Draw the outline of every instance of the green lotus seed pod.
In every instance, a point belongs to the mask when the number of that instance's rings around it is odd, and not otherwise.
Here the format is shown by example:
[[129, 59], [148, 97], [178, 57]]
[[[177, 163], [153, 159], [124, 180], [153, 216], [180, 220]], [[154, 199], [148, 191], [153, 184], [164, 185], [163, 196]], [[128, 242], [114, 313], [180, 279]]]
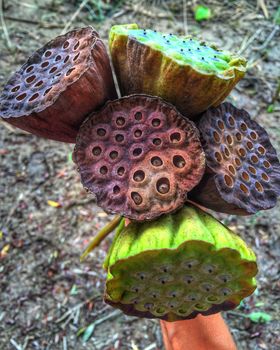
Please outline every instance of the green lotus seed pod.
[[189, 118], [193, 118], [210, 107], [219, 105], [225, 98], [236, 84], [245, 74], [246, 60], [242, 57], [219, 50], [214, 46], [209, 46], [204, 43], [190, 37], [181, 37], [170, 34], [165, 34], [152, 30], [139, 29], [136, 23], [126, 25], [116, 25], [111, 28], [109, 42], [113, 63], [122, 94], [127, 95], [134, 93], [144, 93], [161, 97], [175, 105], [180, 112]]
[[141, 317], [156, 318], [172, 321], [194, 318], [199, 313], [206, 315], [235, 308], [243, 298], [252, 294], [256, 287], [255, 276], [257, 272], [256, 258], [253, 252], [240, 237], [235, 234], [210, 215], [193, 206], [186, 206], [174, 214], [166, 215], [155, 221], [142, 223], [131, 223], [126, 227], [121, 223], [104, 266], [108, 271], [105, 295], [105, 301], [114, 307], [121, 309], [124, 313]]

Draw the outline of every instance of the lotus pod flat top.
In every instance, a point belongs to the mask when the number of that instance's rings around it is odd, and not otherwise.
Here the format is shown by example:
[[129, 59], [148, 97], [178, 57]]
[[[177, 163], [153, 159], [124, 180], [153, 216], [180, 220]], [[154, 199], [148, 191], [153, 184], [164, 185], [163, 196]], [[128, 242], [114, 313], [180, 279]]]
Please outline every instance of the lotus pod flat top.
[[203, 115], [199, 123], [199, 127], [203, 140], [202, 141], [206, 156], [206, 164], [215, 175], [215, 184], [221, 196], [226, 202], [234, 204], [238, 207], [244, 209], [249, 213], [254, 213], [259, 210], [264, 209], [268, 209], [276, 205], [277, 198], [280, 194], [280, 164], [275, 150], [271, 144], [267, 133], [260, 125], [250, 118], [249, 114], [244, 110], [239, 110], [229, 103], [225, 103], [216, 108], [211, 108]]
[[[34, 53], [22, 67], [11, 78], [6, 84], [0, 97], [0, 117], [6, 118], [26, 116], [32, 113], [38, 113], [50, 106], [58, 99], [59, 95], [77, 80], [89, 68], [92, 58], [91, 51], [96, 41], [99, 37], [97, 33], [90, 27], [70, 31], [65, 35], [59, 36]], [[70, 105], [64, 107], [69, 109]]]
[[161, 52], [165, 56], [170, 58], [182, 66], [186, 65], [190, 65], [198, 71], [204, 74], [213, 74], [226, 79], [230, 79], [235, 75], [234, 70], [245, 71], [246, 59], [240, 56], [235, 55], [225, 51], [220, 50], [214, 45], [208, 45], [204, 42], [188, 36], [179, 36], [172, 34], [168, 34], [149, 29], [141, 29], [135, 24], [129, 25], [116, 25], [111, 28], [110, 37], [110, 44], [116, 35], [124, 35], [134, 39], [141, 43]]
[[204, 172], [205, 158], [199, 138], [199, 133], [193, 123], [182, 117], [172, 105], [165, 103], [161, 98], [144, 95], [133, 95], [107, 103], [103, 109], [92, 114], [81, 127], [78, 135], [73, 158], [78, 167], [83, 185], [97, 197], [97, 203], [106, 211], [120, 214], [131, 219], [142, 221], [155, 218], [164, 213], [172, 212], [184, 204], [187, 194], [200, 180]]
[[169, 321], [174, 321], [192, 318], [200, 313], [206, 315], [234, 308], [239, 305], [240, 301], [252, 293], [256, 289], [255, 278], [257, 271], [256, 257], [253, 252], [240, 237], [235, 234], [210, 215], [192, 206], [185, 206], [174, 214], [163, 216], [155, 221], [143, 223], [133, 223], [124, 228], [122, 223], [116, 235], [109, 254], [105, 263], [108, 273], [105, 295], [105, 301], [115, 307], [122, 309], [126, 314], [151, 318], [159, 318]]
[[171, 103], [185, 116], [196, 120], [199, 115], [211, 106], [216, 106], [220, 104], [244, 75], [246, 70], [246, 60], [242, 57], [219, 50], [214, 46], [190, 37], [181, 37], [171, 34], [166, 34], [147, 29], [140, 29], [135, 23], [125, 25], [116, 25], [111, 28], [109, 39], [109, 43], [112, 60], [121, 93], [125, 95], [137, 93], [145, 93], [151, 95], [158, 96]]

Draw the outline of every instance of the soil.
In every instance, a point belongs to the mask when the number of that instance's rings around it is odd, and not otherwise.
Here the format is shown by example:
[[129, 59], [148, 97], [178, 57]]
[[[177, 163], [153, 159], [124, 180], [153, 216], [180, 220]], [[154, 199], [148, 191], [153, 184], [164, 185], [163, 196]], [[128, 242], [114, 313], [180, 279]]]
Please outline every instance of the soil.
[[[111, 218], [96, 206], [94, 199], [83, 189], [71, 158], [72, 145], [41, 139], [0, 122], [0, 281], [0, 350], [18, 349], [64, 349], [108, 350], [113, 349], [164, 349], [158, 321], [128, 317], [104, 304], [102, 298], [105, 276], [102, 264], [112, 238], [108, 237], [82, 264], [78, 259], [93, 235]], [[276, 149], [280, 152], [280, 106], [279, 97], [280, 75], [279, 18], [275, 17], [279, 5], [278, 1], [258, 1], [263, 5], [257, 8], [256, 1], [203, 1], [212, 11], [212, 17], [207, 21], [196, 23], [193, 13], [194, 1], [104, 1], [104, 8], [98, 8], [102, 1], [91, 1], [83, 2], [54, 0], [2, 1], [6, 34], [0, 33], [0, 80], [1, 86], [32, 52], [65, 29], [91, 24], [100, 32], [102, 38], [107, 39], [108, 31], [112, 24], [137, 22], [143, 27], [181, 34], [188, 32], [236, 52], [241, 52], [249, 61], [247, 74], [232, 93], [228, 100], [249, 111], [252, 117], [266, 128]], [[279, 204], [273, 209], [248, 217], [216, 215], [246, 240], [257, 253], [259, 265], [258, 288], [254, 295], [246, 299], [237, 310], [223, 314], [231, 330], [239, 349], [280, 349], [280, 221]], [[271, 322], [255, 323], [248, 316], [253, 312], [263, 312], [271, 316]], [[85, 328], [90, 336], [86, 343], [83, 338]], [[59, 202], [59, 207], [53, 207], [49, 201]]]

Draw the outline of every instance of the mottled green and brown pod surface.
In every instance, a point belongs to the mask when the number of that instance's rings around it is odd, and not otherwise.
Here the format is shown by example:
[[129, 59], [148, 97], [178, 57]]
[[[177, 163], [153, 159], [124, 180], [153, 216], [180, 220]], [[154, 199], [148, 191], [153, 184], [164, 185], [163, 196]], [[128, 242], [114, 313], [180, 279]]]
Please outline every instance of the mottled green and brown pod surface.
[[186, 199], [186, 195], [202, 178], [205, 168], [205, 157], [200, 141], [198, 131], [192, 122], [183, 117], [173, 106], [156, 97], [144, 95], [132, 95], [108, 103], [99, 111], [92, 114], [82, 126], [78, 135], [73, 158], [78, 167], [84, 187], [96, 195], [97, 203], [107, 212], [120, 214], [131, 219], [140, 221], [153, 219], [165, 213], [171, 212], [182, 206]]
[[249, 114], [244, 110], [239, 110], [229, 103], [225, 103], [216, 108], [211, 108], [203, 115], [199, 123], [199, 128], [201, 133], [203, 146], [205, 151], [208, 171], [201, 182], [193, 191], [191, 198], [204, 206], [214, 210], [234, 214], [253, 214], [260, 210], [274, 207], [280, 194], [280, 166], [276, 151], [271, 144], [267, 133], [260, 125], [250, 118]]
[[108, 55], [104, 44], [95, 31], [90, 26], [71, 31], [64, 35], [59, 36], [31, 55], [27, 62], [12, 76], [5, 86], [0, 96], [0, 117], [11, 124], [39, 136], [66, 142], [74, 142], [79, 128], [85, 118], [89, 113], [103, 105], [106, 101], [117, 97], [114, 84]]
[[221, 311], [235, 308], [243, 298], [251, 294], [256, 289], [255, 278], [257, 271], [256, 257], [253, 252], [240, 237], [235, 234], [210, 215], [192, 206], [185, 206], [174, 214], [166, 215], [155, 221], [143, 223], [131, 223], [125, 228], [121, 225], [117, 233], [109, 254], [105, 263], [108, 273], [105, 295], [105, 301], [113, 306], [122, 310], [127, 314], [142, 317], [159, 318], [169, 321], [174, 321], [192, 318], [199, 314], [207, 315]]
[[110, 32], [110, 49], [113, 63], [121, 91], [123, 95], [135, 93], [145, 93], [161, 97], [174, 105], [185, 116], [193, 118], [211, 106], [217, 106], [222, 102], [236, 84], [245, 74], [246, 60], [242, 57], [219, 50], [214, 46], [210, 46], [191, 37], [180, 37], [175, 35], [162, 33], [152, 30], [141, 29], [135, 24], [113, 26]]

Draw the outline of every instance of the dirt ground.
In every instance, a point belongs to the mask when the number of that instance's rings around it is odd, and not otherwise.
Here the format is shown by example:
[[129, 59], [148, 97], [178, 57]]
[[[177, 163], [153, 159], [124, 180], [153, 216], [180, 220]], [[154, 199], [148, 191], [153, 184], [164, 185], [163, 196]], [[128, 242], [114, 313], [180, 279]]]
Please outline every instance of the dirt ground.
[[[110, 219], [83, 189], [70, 156], [73, 146], [41, 139], [10, 127], [1, 121], [0, 129], [0, 350], [42, 349], [46, 350], [67, 349], [107, 350], [112, 349], [150, 350], [163, 348], [158, 321], [127, 317], [103, 303], [102, 296], [105, 278], [102, 263], [111, 241], [111, 236], [81, 264], [79, 257], [91, 237]], [[241, 52], [249, 61], [247, 74], [228, 99], [238, 106], [246, 108], [255, 120], [266, 128], [276, 149], [280, 152], [280, 106], [279, 102], [280, 72], [280, 38], [278, 1], [257, 1], [263, 5], [258, 8], [256, 1], [203, 1], [212, 11], [212, 19], [198, 24], [194, 19], [193, 8], [197, 1], [104, 1], [107, 5], [100, 8], [101, 1], [23, 0], [2, 1], [4, 16], [1, 20], [0, 45], [0, 84], [3, 85], [13, 71], [22, 64], [33, 51], [64, 30], [89, 24], [94, 26], [106, 41], [110, 26], [114, 24], [136, 22], [142, 26], [173, 33], [191, 33], [233, 51]], [[280, 349], [280, 222], [279, 205], [275, 209], [244, 218], [222, 215], [216, 215], [243, 237], [253, 248], [257, 254], [259, 263], [258, 288], [254, 295], [246, 299], [238, 310], [223, 314], [240, 349]], [[248, 317], [251, 312], [265, 312], [271, 316], [271, 322], [255, 323]], [[51, 200], [61, 204], [57, 209], [47, 203]], [[89, 339], [85, 342], [84, 328]]]

